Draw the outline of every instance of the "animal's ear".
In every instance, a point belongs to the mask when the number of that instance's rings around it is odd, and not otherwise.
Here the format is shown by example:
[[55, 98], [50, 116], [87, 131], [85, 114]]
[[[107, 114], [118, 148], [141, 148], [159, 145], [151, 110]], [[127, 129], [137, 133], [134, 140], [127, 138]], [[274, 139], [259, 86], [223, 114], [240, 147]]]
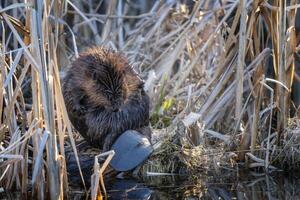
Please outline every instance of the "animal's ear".
[[[94, 70], [90, 67], [89, 69], [84, 71], [85, 75], [88, 79], [97, 80], [97, 73], [94, 71], [96, 70]], [[89, 70], [90, 69], [92, 70]]]

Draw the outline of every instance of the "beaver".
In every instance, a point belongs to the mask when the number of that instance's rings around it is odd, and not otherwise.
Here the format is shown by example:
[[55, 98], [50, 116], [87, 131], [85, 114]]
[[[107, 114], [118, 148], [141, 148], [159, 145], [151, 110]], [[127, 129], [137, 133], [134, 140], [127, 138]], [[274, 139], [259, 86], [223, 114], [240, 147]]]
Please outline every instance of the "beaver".
[[[63, 95], [70, 120], [77, 131], [93, 146], [106, 151], [110, 149], [114, 141], [126, 130], [138, 130], [149, 126], [149, 97], [143, 89], [144, 82], [131, 66], [126, 58], [122, 53], [103, 47], [93, 47], [80, 54], [78, 58], [72, 63], [70, 68], [67, 70], [62, 82], [62, 87]], [[147, 134], [149, 141], [151, 137], [151, 133], [143, 131], [142, 133]]]

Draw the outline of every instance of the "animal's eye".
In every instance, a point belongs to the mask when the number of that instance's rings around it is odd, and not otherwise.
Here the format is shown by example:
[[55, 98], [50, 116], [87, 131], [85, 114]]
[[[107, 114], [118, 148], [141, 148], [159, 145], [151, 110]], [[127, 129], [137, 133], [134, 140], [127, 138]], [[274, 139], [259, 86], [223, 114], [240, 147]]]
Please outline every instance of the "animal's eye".
[[139, 89], [143, 89], [144, 85], [144, 82], [143, 82], [139, 84], [138, 87]]
[[79, 104], [82, 106], [86, 105], [86, 97], [82, 97], [79, 101]]
[[97, 79], [97, 75], [94, 71], [94, 73], [92, 73], [92, 79], [96, 81]]

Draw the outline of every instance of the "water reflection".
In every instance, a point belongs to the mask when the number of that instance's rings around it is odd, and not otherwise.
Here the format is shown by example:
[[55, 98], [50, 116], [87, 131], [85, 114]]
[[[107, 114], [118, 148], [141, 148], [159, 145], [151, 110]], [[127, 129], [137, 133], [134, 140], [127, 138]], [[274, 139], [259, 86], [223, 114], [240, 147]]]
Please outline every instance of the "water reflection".
[[[106, 183], [109, 200], [119, 200], [123, 199], [132, 200], [154, 200], [158, 199], [162, 200], [183, 199], [193, 200], [198, 199], [265, 199], [300, 199], [300, 174], [289, 174], [277, 173], [272, 175], [249, 173], [239, 173], [238, 175], [235, 173], [225, 173], [218, 176], [204, 176], [198, 177], [176, 176], [164, 176], [148, 177], [140, 181], [133, 179], [117, 179], [111, 182]], [[0, 199], [22, 199], [20, 193], [6, 191], [4, 192], [0, 192]], [[86, 199], [80, 194], [71, 193], [74, 195], [69, 199]]]
[[149, 177], [142, 183], [132, 180], [128, 180], [116, 181], [109, 190], [109, 199], [159, 199], [163, 200], [176, 199], [187, 199], [191, 200], [198, 199], [268, 199], [300, 199], [300, 178], [299, 174], [287, 174], [279, 173], [272, 175], [249, 173], [241, 173], [238, 175], [230, 173], [232, 174], [224, 174], [220, 176], [208, 176], [198, 177], [191, 180], [191, 177], [173, 176]]
[[150, 198], [154, 195], [154, 191], [148, 187], [132, 179], [127, 180], [123, 179], [124, 180], [117, 180], [113, 182], [109, 188], [108, 194], [109, 193], [108, 199], [142, 199], [140, 200], [147, 199], [152, 199]]

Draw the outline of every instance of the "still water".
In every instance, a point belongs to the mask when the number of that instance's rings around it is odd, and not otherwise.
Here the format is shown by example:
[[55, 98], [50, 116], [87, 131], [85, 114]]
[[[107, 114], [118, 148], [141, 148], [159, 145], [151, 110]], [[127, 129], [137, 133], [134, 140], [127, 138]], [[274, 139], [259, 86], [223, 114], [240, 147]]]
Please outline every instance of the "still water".
[[118, 180], [111, 184], [111, 188], [108, 188], [109, 198], [117, 200], [121, 199], [136, 200], [134, 199], [154, 200], [159, 199], [163, 200], [182, 199], [194, 200], [195, 199], [248, 199], [283, 199], [287, 200], [294, 199], [300, 199], [300, 175], [277, 173], [274, 175], [270, 175], [254, 173], [247, 173], [238, 175], [228, 174], [223, 174], [219, 176], [212, 176], [198, 177], [191, 180], [191, 177], [168, 176], [160, 177], [150, 177], [142, 183], [132, 179], [130, 180]]
[[[300, 199], [300, 174], [290, 174], [276, 173], [271, 175], [254, 173], [248, 173], [233, 174], [235, 173], [225, 173], [221, 175], [195, 177], [179, 176], [158, 176], [148, 177], [144, 180], [128, 179], [117, 179], [106, 183], [108, 194], [108, 200], [166, 200], [185, 199], [189, 200], [204, 199], [251, 199], [255, 200], [266, 199], [272, 200], [274, 199], [285, 200]], [[21, 194], [14, 192], [0, 192], [0, 199], [22, 199]], [[86, 199], [82, 193], [75, 192], [70, 199]]]

